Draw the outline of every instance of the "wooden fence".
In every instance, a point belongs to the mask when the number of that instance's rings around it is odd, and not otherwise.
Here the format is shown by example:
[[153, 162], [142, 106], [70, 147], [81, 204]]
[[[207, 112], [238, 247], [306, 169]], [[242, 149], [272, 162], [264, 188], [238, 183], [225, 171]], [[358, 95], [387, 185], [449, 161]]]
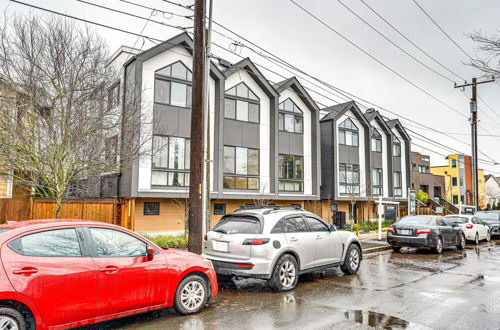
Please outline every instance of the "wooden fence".
[[[113, 224], [120, 225], [133, 230], [134, 224], [134, 205], [133, 200], [125, 200], [120, 202], [118, 199], [100, 199], [96, 200], [65, 200], [61, 208], [59, 218], [62, 219], [80, 219], [98, 221]], [[31, 198], [4, 198], [0, 199], [0, 223], [4, 223], [9, 220], [18, 221], [33, 219], [56, 219], [56, 209], [57, 203], [53, 200], [41, 199]]]

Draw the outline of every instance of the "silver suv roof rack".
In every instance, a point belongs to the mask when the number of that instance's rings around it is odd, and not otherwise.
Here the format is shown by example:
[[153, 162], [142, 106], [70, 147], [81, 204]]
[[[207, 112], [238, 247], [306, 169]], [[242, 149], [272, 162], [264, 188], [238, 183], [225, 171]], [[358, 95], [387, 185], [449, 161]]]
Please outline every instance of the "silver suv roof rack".
[[284, 207], [279, 205], [271, 204], [262, 205], [254, 204], [245, 204], [240, 206], [235, 212], [247, 210], [252, 210], [267, 209], [263, 214], [265, 215], [271, 213], [272, 211], [285, 210], [292, 210], [303, 211], [302, 207], [299, 205], [292, 205], [289, 207]]

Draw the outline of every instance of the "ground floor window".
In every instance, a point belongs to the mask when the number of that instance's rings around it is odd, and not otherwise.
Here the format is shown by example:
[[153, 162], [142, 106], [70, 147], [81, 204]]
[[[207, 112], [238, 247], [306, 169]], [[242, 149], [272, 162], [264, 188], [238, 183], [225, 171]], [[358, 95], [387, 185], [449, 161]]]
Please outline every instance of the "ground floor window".
[[160, 213], [160, 202], [144, 202], [143, 216], [144, 215], [159, 215]]
[[452, 202], [454, 204], [458, 204], [459, 197], [457, 196], [459, 195], [453, 195]]
[[283, 154], [279, 156], [279, 190], [281, 191], [302, 192], [304, 187], [303, 186], [303, 156], [287, 155], [283, 155]]
[[339, 163], [339, 192], [342, 194], [360, 194], [360, 188], [359, 165], [355, 164], [351, 164]]
[[383, 173], [381, 168], [374, 168], [372, 171], [372, 179], [373, 191], [373, 195], [382, 195], [383, 193], [383, 181], [382, 179]]

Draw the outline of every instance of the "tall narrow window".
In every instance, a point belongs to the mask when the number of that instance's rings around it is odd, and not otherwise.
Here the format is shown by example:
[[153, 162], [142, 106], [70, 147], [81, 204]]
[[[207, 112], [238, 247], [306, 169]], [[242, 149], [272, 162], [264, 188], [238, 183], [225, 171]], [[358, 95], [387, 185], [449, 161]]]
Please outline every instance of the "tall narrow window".
[[152, 174], [151, 184], [161, 186], [189, 186], [189, 162], [190, 140], [186, 138], [166, 136], [153, 136]]
[[402, 196], [402, 179], [401, 172], [395, 171], [393, 177], [394, 175], [394, 184], [393, 182], [394, 188], [394, 195], [397, 196]]
[[191, 85], [192, 75], [191, 71], [180, 61], [178, 61], [155, 72], [155, 77], [154, 100], [157, 103], [189, 108], [191, 107], [191, 97], [192, 89]]
[[260, 188], [259, 181], [259, 151], [255, 149], [239, 147], [224, 146], [224, 175], [223, 180], [225, 189], [234, 189], [257, 190]]
[[395, 136], [393, 136], [393, 156], [398, 157], [402, 156], [401, 155], [401, 143], [399, 139]]
[[279, 104], [279, 130], [282, 131], [303, 134], [303, 113], [301, 109], [289, 98]]
[[359, 138], [358, 127], [353, 123], [351, 119], [348, 118], [339, 124], [339, 133], [338, 131], [339, 137], [339, 144], [343, 145], [352, 146], [359, 146]]
[[360, 192], [360, 186], [359, 165], [355, 164], [351, 164], [339, 163], [339, 194], [345, 194], [358, 195]]
[[373, 128], [373, 130], [371, 140], [371, 151], [374, 152], [382, 152], [382, 137], [380, 133], [379, 133], [377, 129]]
[[303, 156], [287, 155], [279, 155], [279, 190], [282, 191], [300, 192], [303, 191]]
[[247, 122], [259, 123], [260, 119], [260, 100], [252, 90], [244, 83], [240, 83], [226, 91], [225, 100], [225, 106], [224, 117], [230, 119]]
[[372, 179], [373, 195], [382, 195], [383, 193], [383, 173], [381, 168], [374, 168], [372, 171]]

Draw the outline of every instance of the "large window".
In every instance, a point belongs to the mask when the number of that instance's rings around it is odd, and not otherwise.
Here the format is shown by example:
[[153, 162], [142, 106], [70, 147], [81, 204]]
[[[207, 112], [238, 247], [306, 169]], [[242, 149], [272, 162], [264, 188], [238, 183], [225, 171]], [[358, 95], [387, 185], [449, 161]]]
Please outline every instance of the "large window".
[[259, 151], [260, 150], [240, 147], [224, 146], [224, 188], [229, 189], [244, 189], [257, 190], [260, 188], [259, 181]]
[[452, 168], [456, 168], [457, 166], [457, 160], [452, 158], [451, 160], [450, 158], [451, 166]]
[[372, 183], [373, 195], [382, 195], [383, 193], [383, 173], [381, 168], [374, 168], [372, 171]]
[[371, 140], [371, 151], [374, 152], [382, 152], [382, 137], [380, 133], [379, 133], [377, 129], [373, 128], [373, 130]]
[[108, 90], [108, 108], [111, 108], [116, 106], [120, 104], [120, 81], [116, 81]]
[[189, 186], [190, 146], [190, 139], [178, 137], [164, 136], [153, 136], [152, 177], [151, 181], [152, 185], [171, 186]]
[[394, 195], [397, 196], [402, 196], [402, 177], [401, 172], [395, 171], [394, 174]]
[[421, 173], [428, 173], [428, 167], [425, 165], [418, 165], [418, 172]]
[[359, 135], [357, 126], [353, 123], [351, 119], [348, 118], [339, 124], [339, 144], [343, 145], [354, 146], [359, 146]]
[[179, 61], [175, 63], [159, 70], [155, 74], [155, 79], [154, 102], [176, 106], [190, 108], [191, 106], [191, 93], [192, 95], [191, 84], [192, 76], [191, 71], [181, 62]]
[[339, 192], [342, 194], [360, 194], [360, 188], [359, 184], [360, 180], [359, 173], [359, 165], [353, 164], [349, 164], [339, 163]]
[[452, 177], [452, 186], [458, 186], [458, 178], [456, 177]]
[[303, 191], [303, 156], [287, 155], [279, 155], [279, 191], [286, 191], [299, 192]]
[[401, 144], [399, 139], [395, 136], [393, 136], [393, 156], [398, 157], [402, 156], [401, 155]]
[[225, 104], [225, 118], [248, 122], [259, 123], [260, 113], [260, 100], [250, 88], [244, 83], [240, 83], [226, 91]]
[[301, 109], [289, 98], [279, 104], [279, 130], [282, 131], [303, 134], [303, 113]]

